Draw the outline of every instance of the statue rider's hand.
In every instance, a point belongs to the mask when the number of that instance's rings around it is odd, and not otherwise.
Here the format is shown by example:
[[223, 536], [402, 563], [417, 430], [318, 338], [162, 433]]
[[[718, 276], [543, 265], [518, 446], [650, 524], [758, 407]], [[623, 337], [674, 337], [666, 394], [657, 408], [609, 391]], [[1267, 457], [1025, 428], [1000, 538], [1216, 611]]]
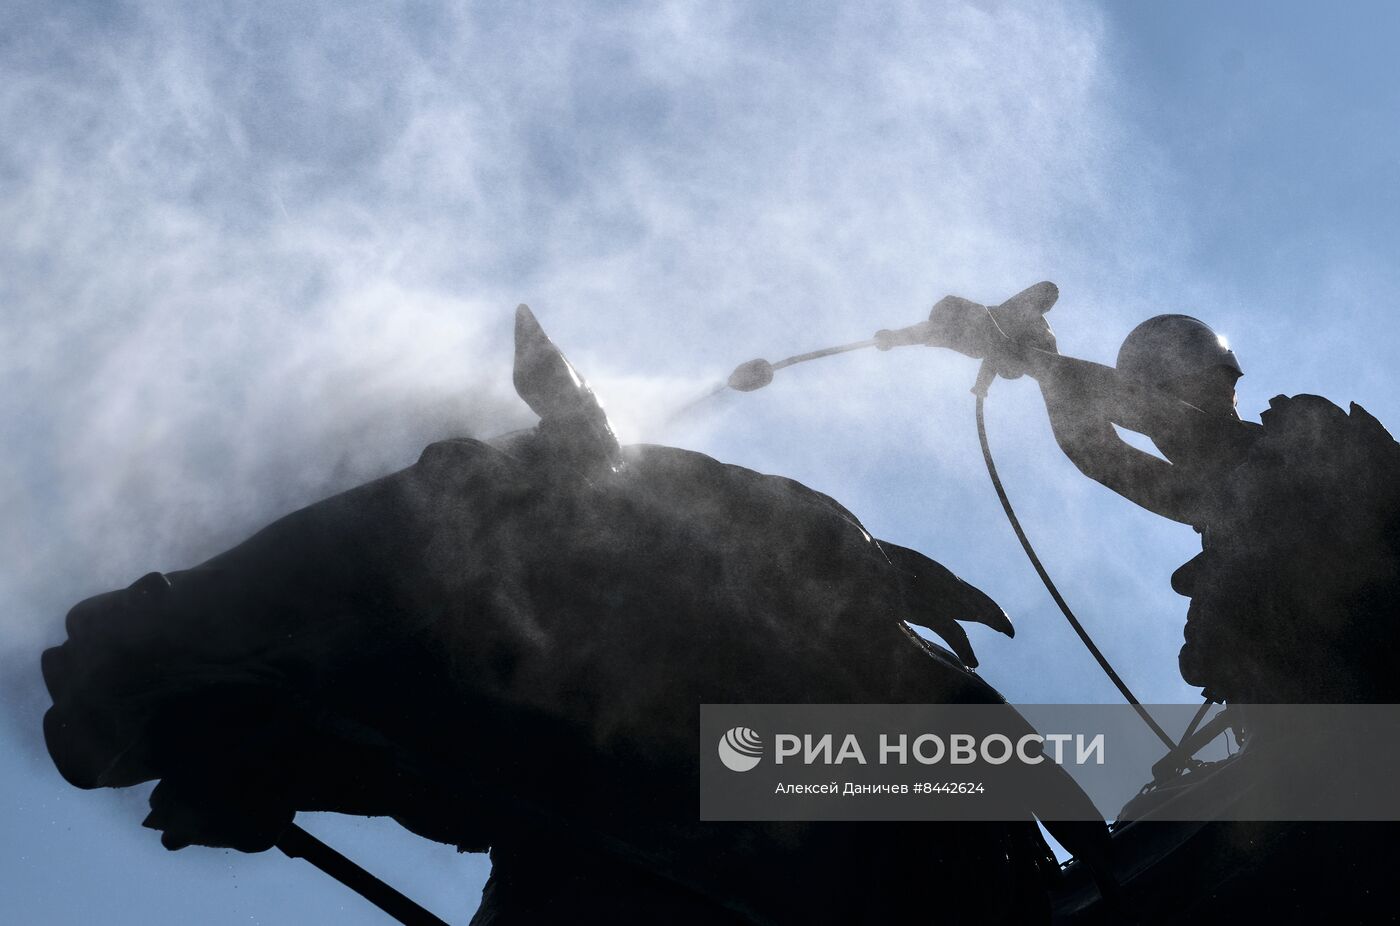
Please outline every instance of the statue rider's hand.
[[927, 323], [927, 346], [946, 347], [976, 359], [984, 359], [994, 347], [995, 326], [986, 306], [958, 296], [948, 295], [939, 300], [933, 307]]
[[1001, 315], [996, 308], [990, 311], [998, 326], [997, 349], [992, 358], [1000, 376], [1007, 379], [1014, 379], [1026, 373], [1038, 378], [1043, 369], [1046, 355], [1058, 355], [1056, 338], [1045, 316], [1040, 314], [1018, 317]]
[[989, 359], [1001, 377], [1014, 379], [1027, 372], [1036, 373], [1036, 353], [1057, 354], [1056, 338], [1044, 315], [1038, 312], [1014, 313], [1001, 306], [989, 308], [961, 297], [949, 295], [942, 298], [932, 309], [928, 324], [928, 345], [946, 347], [977, 359]]
[[1056, 337], [1048, 322], [1047, 317], [1041, 314], [1019, 319], [1002, 319], [994, 309], [993, 314], [1017, 350], [1036, 350], [1044, 353], [1057, 354], [1058, 350]]

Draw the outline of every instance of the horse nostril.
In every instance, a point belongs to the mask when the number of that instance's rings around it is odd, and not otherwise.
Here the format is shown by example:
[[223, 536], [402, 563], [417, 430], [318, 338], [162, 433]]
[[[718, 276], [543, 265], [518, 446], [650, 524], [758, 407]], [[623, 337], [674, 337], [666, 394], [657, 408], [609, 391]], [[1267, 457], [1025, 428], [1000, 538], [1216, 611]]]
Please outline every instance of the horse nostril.
[[112, 614], [121, 609], [121, 596], [125, 593], [119, 591], [104, 593], [81, 601], [70, 609], [65, 619], [65, 630], [70, 639], [77, 640], [86, 638], [101, 631], [110, 622]]
[[1171, 588], [1178, 594], [1188, 598], [1194, 596], [1200, 573], [1205, 564], [1206, 553], [1203, 551], [1177, 569], [1171, 577]]
[[43, 679], [52, 699], [57, 702], [70, 678], [70, 674], [68, 670], [68, 653], [61, 647], [54, 647], [45, 650], [41, 655], [41, 671]]
[[128, 587], [128, 591], [143, 595], [155, 596], [165, 594], [171, 587], [171, 582], [165, 575], [159, 572], [152, 572], [143, 576]]
[[153, 604], [168, 595], [172, 587], [171, 581], [163, 573], [153, 572], [143, 576], [124, 589], [104, 593], [84, 600], [71, 608], [65, 620], [65, 628], [71, 640], [89, 640], [120, 632], [124, 624], [123, 617], [154, 612]]

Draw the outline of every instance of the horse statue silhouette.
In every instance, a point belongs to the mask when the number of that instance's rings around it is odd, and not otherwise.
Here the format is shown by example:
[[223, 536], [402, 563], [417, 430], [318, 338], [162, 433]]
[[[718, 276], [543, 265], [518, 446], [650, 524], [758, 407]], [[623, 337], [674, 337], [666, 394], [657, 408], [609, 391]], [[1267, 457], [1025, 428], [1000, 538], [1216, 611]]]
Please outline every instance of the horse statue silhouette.
[[[703, 703], [1003, 703], [998, 693], [968, 669], [977, 663], [959, 619], [1013, 633], [1005, 614], [989, 597], [917, 552], [873, 539], [856, 517], [832, 499], [793, 481], [666, 446], [620, 446], [593, 394], [523, 305], [517, 312], [515, 386], [541, 420], [533, 429], [489, 441], [454, 439], [431, 444], [412, 467], [286, 515], [237, 546], [193, 568], [150, 575], [74, 606], [67, 618], [68, 640], [42, 657], [53, 706], [44, 718], [48, 748], [63, 777], [80, 788], [123, 787], [158, 779], [147, 820], [170, 849], [198, 843], [258, 852], [273, 845], [299, 809], [390, 816], [413, 832], [467, 851], [492, 851], [493, 871], [474, 922], [892, 923], [937, 916], [956, 922], [1019, 922], [1049, 916], [1048, 886], [1058, 872], [1026, 806], [1024, 821], [1005, 823], [707, 823], [698, 820], [698, 707]], [[1108, 839], [1102, 823], [1059, 823], [1051, 831], [1080, 858], [1102, 858]], [[1091, 804], [1054, 762], [1030, 767], [1060, 799]], [[931, 628], [950, 648], [924, 641], [908, 625]]]

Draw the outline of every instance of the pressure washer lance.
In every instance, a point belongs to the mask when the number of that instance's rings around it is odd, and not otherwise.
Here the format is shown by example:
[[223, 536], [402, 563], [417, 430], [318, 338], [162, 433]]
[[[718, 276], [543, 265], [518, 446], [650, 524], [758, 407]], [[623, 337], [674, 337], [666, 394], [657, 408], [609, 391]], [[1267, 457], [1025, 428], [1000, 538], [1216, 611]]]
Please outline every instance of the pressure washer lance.
[[[749, 393], [770, 384], [778, 370], [800, 363], [870, 347], [884, 351], [900, 346], [940, 346], [950, 335], [962, 340], [975, 325], [960, 326], [956, 331], [948, 325], [947, 309], [951, 307], [958, 313], [985, 311], [1003, 344], [1015, 344], [1031, 322], [1050, 310], [1058, 297], [1058, 288], [1048, 281], [1034, 284], [996, 307], [984, 307], [952, 296], [935, 306], [929, 320], [899, 329], [879, 331], [869, 339], [795, 355], [775, 363], [761, 358], [738, 365], [725, 383], [686, 406], [682, 412], [728, 389]], [[1151, 731], [1175, 754], [1179, 745], [1161, 728], [1109, 662], [1063, 598], [1041, 562], [1016, 515], [997, 472], [986, 433], [984, 407], [987, 391], [998, 375], [1014, 379], [1021, 375], [1013, 363], [999, 362], [997, 345], [985, 345], [987, 351], [972, 391], [976, 398], [976, 425], [986, 468], [1004, 511], [1022, 547], [1049, 594], [1097, 663]]]

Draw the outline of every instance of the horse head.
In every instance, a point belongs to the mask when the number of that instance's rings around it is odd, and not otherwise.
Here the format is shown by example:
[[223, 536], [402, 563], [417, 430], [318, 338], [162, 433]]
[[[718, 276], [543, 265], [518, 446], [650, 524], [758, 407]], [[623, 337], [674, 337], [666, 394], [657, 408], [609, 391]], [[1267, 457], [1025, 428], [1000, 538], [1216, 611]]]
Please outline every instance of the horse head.
[[[156, 574], [75, 605], [67, 617], [68, 641], [43, 655], [44, 676], [55, 703], [44, 718], [48, 747], [62, 775], [79, 788], [122, 787], [159, 778], [148, 821], [172, 848], [193, 842], [265, 849], [298, 809], [391, 815], [414, 832], [464, 848], [524, 851], [566, 838], [759, 921], [869, 907], [869, 890], [851, 886], [860, 874], [888, 883], [912, 864], [927, 877], [890, 895], [923, 903], [925, 885], [1001, 881], [1013, 856], [1009, 826], [876, 828], [827, 824], [706, 825], [696, 820], [698, 706], [703, 703], [1001, 702], [970, 669], [976, 662], [959, 618], [1012, 630], [993, 600], [919, 553], [875, 540], [841, 504], [798, 483], [665, 446], [620, 446], [590, 389], [522, 305], [516, 317], [516, 388], [541, 420], [535, 428], [492, 441], [456, 439], [431, 444], [409, 468], [290, 513], [231, 549], [195, 567]], [[943, 635], [951, 650], [921, 640], [907, 625], [919, 623]]]

